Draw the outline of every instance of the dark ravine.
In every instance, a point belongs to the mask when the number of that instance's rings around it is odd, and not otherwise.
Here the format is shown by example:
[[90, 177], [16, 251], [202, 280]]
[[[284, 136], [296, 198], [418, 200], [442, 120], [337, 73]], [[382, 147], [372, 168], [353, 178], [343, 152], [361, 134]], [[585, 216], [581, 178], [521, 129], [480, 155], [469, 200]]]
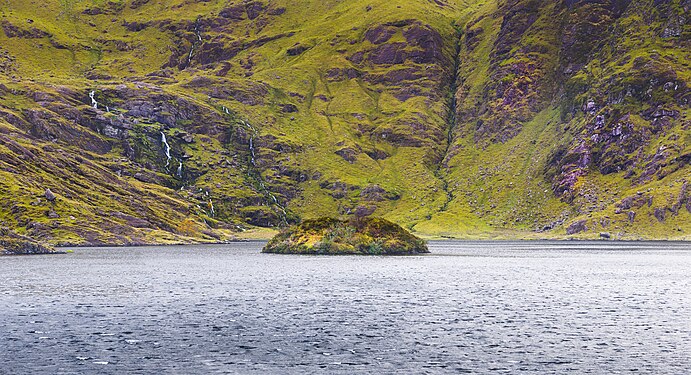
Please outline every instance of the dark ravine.
[[443, 212], [447, 210], [449, 205], [454, 198], [454, 195], [450, 188], [447, 173], [444, 169], [448, 170], [447, 159], [455, 138], [455, 132], [457, 125], [457, 111], [458, 103], [456, 98], [458, 87], [460, 68], [462, 30], [454, 24], [454, 28], [456, 32], [455, 39], [453, 62], [447, 95], [446, 134], [446, 143], [443, 152], [434, 172], [436, 177], [442, 182], [442, 188], [446, 195], [446, 199], [443, 205], [440, 207], [439, 212]]

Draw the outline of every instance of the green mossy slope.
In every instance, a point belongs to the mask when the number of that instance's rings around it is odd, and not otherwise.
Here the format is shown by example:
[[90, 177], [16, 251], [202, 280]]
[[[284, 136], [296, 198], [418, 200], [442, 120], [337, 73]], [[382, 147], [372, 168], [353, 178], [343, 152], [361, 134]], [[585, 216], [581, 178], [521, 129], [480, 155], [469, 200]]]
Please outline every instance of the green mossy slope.
[[[427, 237], [488, 238], [594, 238], [607, 231], [615, 238], [690, 239], [691, 231], [689, 92], [689, 2], [684, 0], [584, 1], [497, 0], [393, 1], [291, 1], [89, 0], [36, 2], [20, 0], [0, 3], [0, 225], [53, 244], [124, 244], [227, 241], [311, 218], [336, 215], [345, 220], [363, 209]], [[58, 199], [45, 200], [45, 189], [53, 191]]]

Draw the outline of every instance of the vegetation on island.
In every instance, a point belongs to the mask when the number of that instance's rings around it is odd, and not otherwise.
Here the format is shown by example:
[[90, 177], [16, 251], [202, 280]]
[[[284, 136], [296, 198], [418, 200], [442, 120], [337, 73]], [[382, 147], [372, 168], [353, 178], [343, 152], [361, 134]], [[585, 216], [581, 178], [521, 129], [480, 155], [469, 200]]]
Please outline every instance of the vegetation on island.
[[417, 237], [398, 225], [382, 218], [365, 217], [342, 220], [331, 218], [308, 219], [297, 225], [286, 228], [269, 241], [261, 252], [268, 253], [332, 255], [407, 255], [429, 253], [425, 241]]

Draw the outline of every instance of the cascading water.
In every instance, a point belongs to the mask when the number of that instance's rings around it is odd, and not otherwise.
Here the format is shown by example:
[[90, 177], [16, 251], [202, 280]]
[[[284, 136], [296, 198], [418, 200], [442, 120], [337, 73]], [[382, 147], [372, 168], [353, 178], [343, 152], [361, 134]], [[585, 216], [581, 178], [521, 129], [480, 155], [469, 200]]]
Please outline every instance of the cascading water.
[[254, 166], [256, 166], [255, 157], [255, 152], [253, 144], [253, 136], [251, 136], [249, 140], [249, 149], [251, 153], [251, 164]]
[[[257, 167], [256, 162], [256, 153], [254, 139], [258, 132], [251, 124], [243, 120], [239, 120], [241, 124], [249, 129], [250, 136], [249, 137], [249, 143], [250, 161], [248, 171], [248, 176], [254, 179], [258, 185], [259, 189], [264, 193], [267, 200], [267, 205], [272, 205], [278, 208], [282, 214], [281, 218], [284, 223], [287, 223], [287, 211], [281, 204], [276, 197], [267, 187], [260, 172]], [[232, 115], [227, 107], [223, 106], [222, 107], [223, 114]], [[213, 214], [213, 206], [211, 200], [209, 204]]]
[[198, 18], [195, 25], [195, 29], [194, 31], [197, 38], [198, 42], [192, 43], [192, 44], [188, 57], [187, 66], [191, 65], [193, 56], [196, 48], [199, 43], [200, 45], [203, 41], [199, 27], [199, 20]]
[[91, 92], [90, 90], [89, 96], [91, 100], [92, 104], [92, 106], [94, 109], [98, 109], [98, 103], [95, 99], [95, 92], [93, 89]]
[[188, 56], [188, 60], [187, 64], [190, 65], [191, 63], [194, 51], [194, 45], [193, 45], [190, 51]]
[[178, 178], [182, 178], [183, 166], [183, 165], [182, 161], [179, 161], [179, 165], [177, 169], [177, 174]]
[[253, 138], [254, 140], [254, 136], [257, 132], [255, 128], [253, 127], [248, 123], [242, 120], [242, 124], [246, 126], [249, 130], [250, 128], [251, 134], [249, 140], [249, 148], [251, 159], [251, 164], [256, 167], [255, 152], [254, 143]]
[[286, 209], [281, 205], [276, 197], [267, 187], [259, 171], [257, 170], [255, 149], [254, 144], [254, 136], [256, 135], [257, 131], [252, 125], [242, 120], [242, 124], [246, 126], [250, 130], [252, 135], [250, 135], [249, 142], [250, 159], [251, 165], [255, 170], [256, 177], [260, 187], [264, 192], [271, 200], [274, 205], [279, 208], [283, 215], [283, 222], [287, 221], [286, 217], [287, 213]]
[[[91, 100], [91, 104], [94, 109], [98, 109], [99, 105], [99, 104], [95, 98], [95, 90], [93, 90], [89, 92], [89, 97]], [[110, 113], [110, 107], [107, 105], [105, 105], [106, 112]], [[113, 109], [116, 110], [117, 112], [117, 109]]]
[[171, 153], [170, 155], [171, 148], [167, 141], [165, 134], [161, 131], [161, 141], [164, 147], [165, 154], [167, 158], [167, 161], [165, 166], [166, 168], [169, 166], [171, 158]]

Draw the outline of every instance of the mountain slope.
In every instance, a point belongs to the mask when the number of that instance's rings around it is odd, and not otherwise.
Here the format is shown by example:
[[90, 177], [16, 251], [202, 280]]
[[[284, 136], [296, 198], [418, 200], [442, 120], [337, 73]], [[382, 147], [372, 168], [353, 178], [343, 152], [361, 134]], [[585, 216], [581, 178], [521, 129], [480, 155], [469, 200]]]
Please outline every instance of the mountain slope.
[[[369, 1], [49, 1], [40, 7], [28, 0], [0, 4], [0, 220], [15, 231], [56, 243], [140, 243], [229, 239], [255, 227], [272, 227], [310, 217], [370, 213], [390, 219], [424, 235], [464, 237], [516, 237], [593, 236], [605, 231], [624, 238], [689, 238], [691, 199], [686, 183], [690, 178], [688, 1]], [[48, 201], [46, 188], [58, 198]]]

